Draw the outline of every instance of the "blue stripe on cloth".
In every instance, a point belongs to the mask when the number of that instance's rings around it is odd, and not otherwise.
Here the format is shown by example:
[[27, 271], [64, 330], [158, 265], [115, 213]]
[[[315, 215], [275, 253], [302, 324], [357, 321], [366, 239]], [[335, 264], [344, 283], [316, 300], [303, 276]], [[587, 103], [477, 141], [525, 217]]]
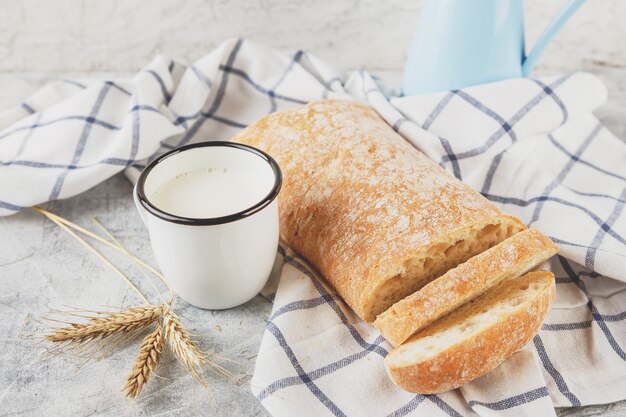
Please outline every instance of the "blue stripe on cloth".
[[395, 132], [399, 132], [400, 128], [404, 123], [408, 121], [408, 119], [404, 117], [401, 117], [395, 121], [392, 126], [392, 127]]
[[[118, 84], [112, 81], [108, 81], [104, 82], [107, 83], [112, 87], [125, 94], [126, 95], [130, 96], [131, 92], [126, 89]], [[83, 89], [87, 88], [87, 86], [75, 80], [67, 79], [62, 79], [61, 81], [63, 82], [80, 88]]]
[[533, 340], [536, 350], [544, 368], [551, 376], [555, 382], [560, 392], [571, 402], [572, 406], [580, 406], [581, 404], [580, 400], [571, 392], [562, 376], [554, 366], [548, 356], [542, 341], [539, 335], [536, 335]]
[[36, 112], [32, 107], [25, 102], [22, 102], [21, 105], [22, 108], [30, 114], [32, 114]]
[[433, 110], [426, 119], [422, 125], [423, 130], [429, 130], [432, 124], [449, 102], [455, 95], [456, 90], [453, 90], [445, 95], [438, 103]]
[[80, 165], [47, 163], [43, 162], [26, 160], [16, 160], [5, 163], [0, 161], [0, 165], [11, 165], [24, 166], [34, 168], [59, 169], [64, 169], [71, 170], [91, 168], [92, 167], [103, 164], [121, 166], [131, 165], [134, 161], [120, 158], [106, 158], [87, 164]]
[[430, 395], [425, 395], [425, 398], [432, 402], [432, 403], [452, 417], [463, 417], [462, 415], [442, 399], [438, 396], [428, 394]]
[[552, 88], [541, 81], [536, 79], [530, 79], [534, 82], [542, 88], [543, 88], [545, 93], [554, 101], [561, 111], [563, 117], [561, 125], [568, 121], [569, 115], [568, 111], [565, 105], [558, 95], [557, 96]]
[[[369, 355], [373, 351], [370, 349], [365, 349], [357, 353], [350, 355], [332, 363], [307, 373], [308, 378], [313, 381], [324, 376], [329, 375]], [[296, 385], [302, 384], [303, 381], [301, 377], [286, 377], [272, 383], [262, 390], [257, 396], [258, 401], [262, 401], [270, 395], [282, 389]], [[384, 342], [384, 338], [380, 335], [375, 341], [379, 344]]]
[[549, 396], [548, 388], [544, 386], [544, 387], [537, 388], [521, 394], [495, 402], [491, 402], [487, 403], [478, 401], [471, 400], [467, 403], [470, 407], [481, 406], [493, 410], [506, 410], [544, 398]]
[[268, 322], [267, 327], [268, 331], [273, 334], [279, 344], [284, 351], [301, 380], [319, 401], [330, 411], [336, 416], [340, 417], [345, 415], [336, 405], [333, 401], [324, 394], [303, 369], [293, 351], [287, 342], [280, 329], [271, 322]]
[[517, 137], [515, 133], [512, 129], [511, 124], [504, 120], [501, 116], [465, 91], [461, 90], [455, 90], [454, 93], [458, 96], [466, 101], [474, 107], [493, 119], [500, 124], [500, 130], [493, 134], [493, 136], [502, 136], [506, 134], [510, 136], [512, 142], [517, 142]]
[[558, 149], [567, 155], [578, 163], [582, 164], [589, 167], [608, 176], [625, 181], [626, 181], [626, 177], [625, 177], [603, 169], [597, 166], [582, 159], [578, 156], [572, 154], [560, 144], [556, 141], [552, 135], [547, 135], [553, 145]]
[[[367, 343], [355, 327], [349, 321], [341, 309], [337, 304], [336, 300], [331, 296], [329, 301], [327, 303], [335, 312], [338, 316], [340, 320], [347, 328], [349, 332], [357, 343], [364, 349], [372, 349], [383, 358], [388, 354], [387, 350], [375, 344], [371, 344]], [[316, 277], [309, 271], [307, 267], [300, 263], [298, 259], [288, 256], [285, 257], [285, 262], [293, 266], [308, 277], [321, 295], [329, 294], [319, 282], [318, 282]]]
[[136, 104], [128, 111], [131, 112], [135, 112], [143, 110], [148, 111], [155, 112], [161, 114], [162, 114], [160, 110], [152, 106], [148, 105], [140, 104]]
[[[595, 263], [595, 258], [597, 251], [601, 244], [606, 234], [605, 227], [600, 227], [586, 253], [585, 260], [585, 266], [590, 269], [594, 269]], [[621, 214], [624, 207], [624, 203], [626, 198], [626, 187], [622, 192], [610, 215], [604, 223], [605, 224], [610, 227], [615, 223]]]
[[151, 69], [143, 71], [146, 72], [152, 75], [155, 79], [159, 86], [166, 103], [170, 101], [172, 97], [160, 75], [155, 71]]
[[[165, 143], [162, 143], [161, 146], [161, 147], [166, 149], [169, 150], [176, 148], [174, 147], [176, 146]], [[156, 158], [154, 155], [152, 158]]]
[[201, 114], [207, 118], [210, 118], [223, 124], [225, 124], [229, 126], [240, 128], [244, 128], [247, 126], [246, 124], [231, 120], [212, 114], [203, 114], [205, 113]]
[[212, 113], [199, 111], [195, 113], [190, 115], [176, 115], [176, 118], [174, 122], [175, 125], [181, 125], [185, 127], [188, 121], [201, 117], [207, 119], [211, 119], [224, 124], [235, 127], [242, 128], [246, 127], [246, 124], [215, 115]]
[[579, 271], [578, 274], [578, 276], [587, 276], [591, 278], [597, 278], [602, 276], [598, 273], [594, 271]]
[[[18, 149], [14, 156], [8, 162], [0, 161], [0, 165], [6, 166], [12, 164], [22, 154], [26, 147], [30, 139], [34, 133], [36, 129], [30, 129], [27, 133], [22, 140]], [[39, 123], [42, 117], [43, 117], [43, 113], [40, 113], [35, 116], [35, 124]]]
[[[565, 178], [571, 171], [575, 165], [577, 159], [571, 158], [559, 173], [556, 178], [553, 179], [543, 191], [540, 195], [549, 195], [558, 185], [562, 183]], [[602, 125], [598, 122], [586, 137], [575, 152], [575, 157], [580, 157], [587, 148], [588, 148], [592, 141], [602, 128]], [[535, 207], [530, 221], [528, 224], [529, 227], [538, 220], [543, 207], [543, 202], [539, 202]]]
[[[194, 122], [194, 123], [187, 131], [176, 145], [176, 147], [181, 146], [189, 142], [195, 135], [209, 117], [214, 115], [214, 114], [219, 108], [224, 97], [229, 74], [228, 72], [224, 72], [219, 85], [216, 91], [214, 100], [212, 102], [209, 109], [206, 113], [202, 113], [200, 118]], [[228, 56], [226, 64], [228, 66], [232, 66], [243, 43], [243, 39], [239, 38]]]
[[26, 207], [3, 201], [0, 200], [0, 208], [6, 209], [12, 211], [16, 211], [16, 212], [26, 208]]
[[192, 71], [200, 81], [201, 81], [209, 88], [213, 87], [212, 86], [212, 82], [209, 77], [194, 65], [190, 67]]
[[[569, 78], [569, 74], [558, 79], [548, 88], [544, 88], [540, 94], [536, 96], [511, 118], [507, 124], [511, 128], [516, 124], [533, 108], [543, 101], [548, 94], [548, 91], [552, 92], [554, 87], [555, 88]], [[482, 192], [488, 192], [491, 186], [493, 177], [498, 168], [502, 158], [502, 157], [498, 158], [494, 158], [491, 163], [489, 168], [487, 177], [483, 185]], [[491, 137], [495, 137], [495, 142], [504, 135], [496, 133]], [[516, 142], [516, 137], [512, 137], [512, 143]], [[487, 142], [491, 141], [490, 137]]]
[[[83, 152], [93, 124], [95, 117], [100, 109], [108, 92], [110, 91], [111, 85], [110, 83], [105, 83], [101, 89], [99, 94], [93, 106], [89, 117], [86, 122], [78, 142], [70, 165], [74, 165], [79, 162]], [[49, 200], [57, 199], [61, 191], [64, 182], [70, 170], [65, 170], [59, 175], [50, 195]]]
[[[551, 331], [555, 331], [568, 330], [590, 328], [594, 320], [589, 320], [585, 321], [572, 323], [564, 323], [544, 324], [541, 330]], [[622, 311], [622, 312], [614, 314], [602, 314], [598, 313], [596, 316], [601, 318], [604, 322], [617, 322], [626, 320], [626, 311]]]
[[491, 201], [506, 204], [511, 204], [524, 207], [537, 202], [551, 201], [570, 207], [575, 208], [585, 213], [611, 236], [626, 246], [626, 239], [613, 230], [610, 225], [607, 224], [600, 218], [584, 206], [556, 197], [544, 196], [535, 197], [528, 200], [524, 200], [515, 198], [511, 198], [490, 194], [483, 193], [484, 196]]
[[418, 405], [424, 401], [425, 397], [418, 394], [412, 398], [409, 402], [388, 415], [388, 417], [403, 417], [407, 415], [416, 409]]
[[496, 155], [493, 159], [487, 172], [483, 186], [481, 190], [482, 193], [487, 193], [490, 189], [496, 172], [501, 162], [501, 161], [505, 154], [506, 150], [503, 150]]
[[578, 191], [562, 184], [563, 188], [568, 189], [566, 190], [570, 191], [575, 194], [587, 197], [594, 197], [608, 199], [612, 200], [617, 202], [626, 203], [626, 200], [622, 199], [623, 198], [615, 197], [610, 195], [599, 193], [590, 193]]
[[341, 82], [341, 77], [339, 76], [334, 76], [327, 80], [324, 80], [324, 83], [328, 90], [331, 90], [332, 84], [336, 82], [342, 83]]
[[200, 114], [201, 112], [199, 111], [190, 116], [183, 116], [170, 109], [170, 110], [175, 117], [174, 124], [176, 126], [182, 125], [186, 131], [188, 128], [187, 121], [191, 119], [197, 118]]
[[110, 84], [111, 86], [112, 87], [119, 91], [128, 96], [131, 96], [132, 94], [131, 92], [118, 84], [114, 82], [110, 81], [106, 81], [106, 83]]
[[[112, 81], [106, 81], [104, 82], [108, 84], [112, 87], [128, 96], [132, 95], [131, 92], [126, 89], [117, 83]], [[61, 82], [72, 85], [79, 88], [84, 90], [87, 86], [75, 80], [72, 80], [65, 78], [61, 80]]]
[[448, 156], [448, 161], [452, 164], [453, 174], [457, 179], [462, 180], [461, 169], [460, 171], [460, 166], [453, 150], [450, 143], [447, 139], [438, 136], [439, 139], [442, 146], [446, 152]]
[[[453, 90], [444, 96], [438, 103], [421, 126], [424, 130], [428, 130], [437, 117], [449, 102], [458, 92], [458, 90]], [[453, 172], [456, 178], [461, 179], [462, 177], [458, 160], [448, 140], [437, 135], [438, 138], [442, 147], [446, 153], [448, 158], [445, 162], [451, 162]], [[440, 165], [444, 165], [443, 161]], [[394, 126], [394, 130], [396, 130], [395, 125]]]
[[588, 299], [587, 306], [591, 312], [593, 320], [596, 322], [606, 338], [609, 344], [614, 351], [622, 360], [626, 361], [626, 353], [618, 343], [606, 324], [602, 314], [600, 314], [593, 302], [591, 297], [590, 297], [585, 284], [575, 272], [570, 264], [564, 257], [557, 255], [559, 262], [565, 271], [576, 285], [584, 292]]
[[288, 312], [306, 309], [311, 309], [329, 302], [331, 298], [332, 298], [330, 294], [325, 294], [321, 296], [313, 299], [311, 299], [294, 301], [283, 306], [277, 310], [270, 316], [269, 321], [273, 321], [280, 316]]
[[255, 89], [263, 94], [283, 100], [299, 104], [306, 104], [306, 101], [283, 95], [277, 94], [271, 90], [265, 88], [253, 81], [247, 73], [242, 70], [233, 67], [227, 64], [228, 65], [220, 65], [219, 69], [226, 73], [228, 73], [239, 76], [243, 79]]
[[[131, 145], [131, 159], [111, 158], [107, 158], [88, 164], [83, 165], [71, 164], [58, 164], [27, 160], [20, 160], [14, 159], [10, 161], [0, 161], [0, 165], [6, 166], [13, 165], [24, 166], [36, 168], [65, 169], [80, 169], [89, 168], [99, 164], [119, 165], [128, 166], [133, 162], [137, 152], [138, 146], [138, 135], [133, 134], [133, 141]], [[93, 121], [93, 124], [109, 128], [112, 130], [120, 130], [121, 128], [96, 119], [85, 116], [71, 116], [43, 123], [39, 123], [40, 115], [30, 127], [29, 134], [23, 140], [20, 149], [24, 149], [28, 137], [39, 127], [66, 120], [72, 120]], [[144, 105], [134, 105], [128, 113], [136, 113], [143, 110], [160, 113], [160, 111], [152, 106]], [[137, 123], [138, 130], [139, 115], [134, 115], [134, 123]], [[17, 156], [22, 153], [19, 150]]]
[[290, 62], [275, 84], [269, 89], [268, 93], [270, 100], [271, 105], [269, 113], [274, 113], [277, 109], [276, 95], [275, 93], [286, 77], [292, 70], [295, 65], [299, 62], [304, 52], [300, 50], [295, 53]]
[[89, 116], [84, 116], [76, 115], [74, 116], [68, 116], [56, 119], [41, 123], [33, 123], [32, 125], [26, 126], [18, 127], [10, 131], [4, 133], [0, 135], [0, 139], [3, 139], [15, 133], [20, 132], [26, 130], [35, 129], [70, 120], [74, 120], [83, 121], [106, 128], [112, 130], [120, 130], [121, 128], [105, 121]]
[[[341, 89], [342, 86], [341, 81], [341, 77], [337, 76], [334, 76], [327, 80], [322, 79], [318, 72], [317, 74], [317, 79], [322, 82], [322, 83], [324, 87], [321, 94], [321, 98], [323, 99], [327, 99], [329, 94], [333, 91], [332, 88], [332, 84], [339, 82], [340, 86]], [[313, 65], [310, 63], [309, 61], [309, 65]]]
[[[112, 87], [128, 96], [132, 95], [131, 92], [126, 89], [117, 83], [112, 81], [105, 81], [106, 84], [108, 84]], [[65, 78], [60, 81], [69, 84], [84, 90], [84, 89], [88, 87], [86, 85], [75, 80], [72, 80]]]
[[[108, 122], [93, 117], [77, 115], [67, 116], [41, 123], [36, 120], [32, 125], [19, 127], [0, 135], [0, 139], [3, 139], [17, 132], [43, 127], [70, 120], [87, 121], [99, 126], [112, 130], [121, 130], [121, 126], [116, 126]], [[161, 114], [160, 110], [152, 106], [146, 105], [134, 105], [128, 112], [135, 112], [143, 110], [155, 112]]]
[[545, 324], [541, 328], [542, 331], [555, 331], [572, 330], [583, 329], [591, 327], [592, 319], [588, 321], [572, 323]]
[[[515, 126], [520, 120], [547, 97], [546, 93], [543, 89], [540, 93], [536, 95], [507, 121], [505, 125], [501, 126], [496, 132], [481, 145], [470, 150], [455, 154], [456, 159], [461, 160], [479, 155], [487, 151]], [[570, 75], [567, 75], [560, 78], [550, 85], [550, 89], [554, 89], [568, 79]], [[448, 162], [447, 157], [449, 156], [445, 155], [442, 158], [442, 162]], [[495, 168], [490, 167], [489, 171], [495, 174]], [[477, 109], [482, 111], [479, 107]]]
[[62, 79], [61, 81], [64, 83], [69, 84], [83, 89], [87, 88], [85, 87], [87, 86], [77, 81], [68, 79]]
[[[132, 112], [133, 119], [132, 126], [132, 131], [131, 148], [130, 153], [128, 159], [130, 161], [134, 161], [138, 152], [139, 143], [140, 135], [140, 117], [141, 117], [140, 113], [135, 111], [136, 112]], [[133, 96], [133, 99], [135, 103], [134, 108], [140, 107], [137, 103], [138, 99], [137, 96]]]

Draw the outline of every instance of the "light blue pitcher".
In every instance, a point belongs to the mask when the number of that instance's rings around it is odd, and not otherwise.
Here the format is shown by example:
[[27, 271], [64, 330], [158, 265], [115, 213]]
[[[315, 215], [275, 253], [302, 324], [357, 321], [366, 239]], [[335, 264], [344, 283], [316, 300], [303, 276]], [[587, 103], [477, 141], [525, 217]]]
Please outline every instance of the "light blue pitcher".
[[525, 54], [523, 14], [523, 0], [423, 0], [420, 19], [404, 71], [402, 90], [405, 96], [457, 89], [468, 86], [510, 78], [527, 76], [552, 38], [569, 18], [582, 4], [585, 0], [571, 0], [561, 11], [544, 31], [529, 54]]

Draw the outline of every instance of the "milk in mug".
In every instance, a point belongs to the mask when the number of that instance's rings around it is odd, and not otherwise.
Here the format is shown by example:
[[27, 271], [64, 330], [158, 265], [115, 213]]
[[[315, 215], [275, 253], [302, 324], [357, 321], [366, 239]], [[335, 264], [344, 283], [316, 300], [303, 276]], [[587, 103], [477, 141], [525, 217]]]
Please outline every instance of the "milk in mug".
[[149, 198], [153, 205], [166, 212], [174, 215], [191, 218], [215, 218], [231, 215], [246, 210], [263, 200], [271, 189], [272, 185], [267, 183], [267, 178], [263, 178], [245, 170], [236, 168], [203, 168], [179, 174], [158, 187]]

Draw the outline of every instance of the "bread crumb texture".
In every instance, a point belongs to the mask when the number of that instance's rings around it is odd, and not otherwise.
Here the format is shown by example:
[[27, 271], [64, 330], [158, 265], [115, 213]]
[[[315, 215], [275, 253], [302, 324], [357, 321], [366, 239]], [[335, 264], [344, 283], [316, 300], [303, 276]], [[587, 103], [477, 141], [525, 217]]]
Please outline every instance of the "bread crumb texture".
[[456, 388], [495, 369], [498, 365], [531, 340], [539, 329], [555, 296], [554, 274], [537, 270], [522, 277], [507, 279], [489, 291], [427, 327], [390, 353], [384, 360], [387, 371], [394, 382], [403, 389], [417, 393], [437, 393]]

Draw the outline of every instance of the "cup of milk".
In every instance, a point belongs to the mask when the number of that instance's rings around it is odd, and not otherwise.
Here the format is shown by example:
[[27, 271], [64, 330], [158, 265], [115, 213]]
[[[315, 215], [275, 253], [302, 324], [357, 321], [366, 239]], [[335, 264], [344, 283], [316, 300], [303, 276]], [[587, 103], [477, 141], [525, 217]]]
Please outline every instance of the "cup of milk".
[[264, 286], [269, 276], [275, 259], [279, 238], [277, 198], [282, 184], [282, 174], [276, 161], [261, 150], [242, 144], [231, 142], [211, 141], [179, 147], [162, 155], [150, 163], [141, 173], [133, 191], [136, 207], [149, 232], [152, 248], [159, 267], [177, 295], [192, 305], [207, 309], [225, 309], [240, 305], [254, 297]]

